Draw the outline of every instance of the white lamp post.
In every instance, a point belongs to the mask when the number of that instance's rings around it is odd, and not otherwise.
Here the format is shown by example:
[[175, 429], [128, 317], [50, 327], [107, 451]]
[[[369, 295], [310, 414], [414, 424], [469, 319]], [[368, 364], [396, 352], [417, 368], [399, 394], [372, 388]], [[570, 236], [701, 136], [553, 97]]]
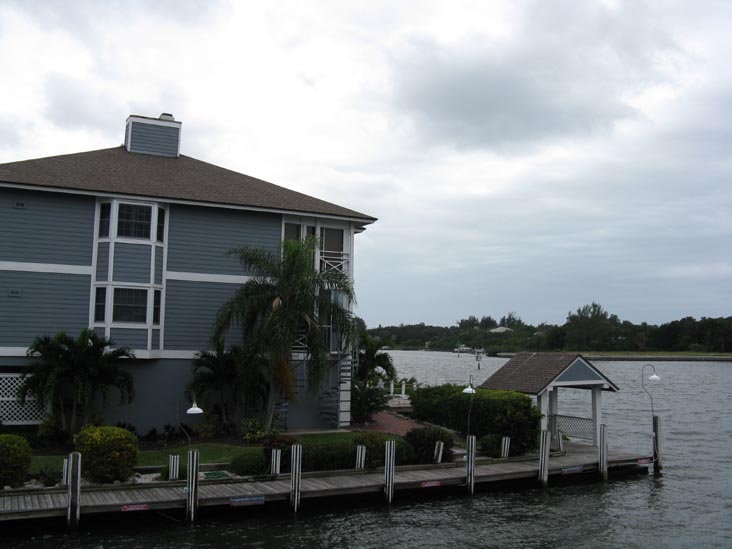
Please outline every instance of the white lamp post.
[[651, 381], [659, 381], [660, 377], [656, 373], [654, 364], [645, 364], [642, 368], [642, 388], [644, 392], [648, 395], [651, 403], [652, 413], [652, 419], [655, 415], [653, 401], [652, 396], [645, 386], [645, 371], [648, 366], [652, 369], [652, 374], [647, 378]]
[[[195, 393], [193, 393], [193, 402], [191, 407], [186, 410], [186, 415], [196, 415], [203, 414], [203, 410], [198, 406], [196, 400]], [[191, 439], [189, 433], [185, 429], [181, 423], [179, 417], [179, 405], [177, 402], [176, 407], [176, 417], [178, 425], [181, 430], [186, 436], [188, 440], [189, 449], [191, 444]]]
[[469, 379], [469, 384], [462, 392], [466, 394], [470, 395], [469, 410], [468, 414], [467, 429], [467, 436], [470, 436], [470, 423], [472, 407], [473, 395], [477, 392], [473, 387], [473, 376], [471, 375]]

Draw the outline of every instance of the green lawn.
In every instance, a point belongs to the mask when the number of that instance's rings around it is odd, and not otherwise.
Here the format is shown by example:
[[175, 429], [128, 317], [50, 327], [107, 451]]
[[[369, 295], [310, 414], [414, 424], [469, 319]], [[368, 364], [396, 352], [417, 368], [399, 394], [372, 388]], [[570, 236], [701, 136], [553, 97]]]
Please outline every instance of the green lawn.
[[[245, 453], [255, 453], [262, 452], [261, 447], [211, 442], [213, 443], [192, 443], [191, 448], [198, 449], [200, 453], [200, 463], [229, 463], [235, 456]], [[184, 444], [157, 449], [140, 450], [138, 457], [138, 466], [164, 466], [168, 464], [168, 455], [177, 453], [186, 459], [188, 446]], [[340, 432], [336, 433], [323, 433], [298, 435], [294, 437], [299, 441], [317, 444], [332, 442], [351, 441], [361, 434], [357, 432]], [[45, 467], [61, 470], [65, 455], [33, 455], [31, 465], [31, 472], [34, 473]]]

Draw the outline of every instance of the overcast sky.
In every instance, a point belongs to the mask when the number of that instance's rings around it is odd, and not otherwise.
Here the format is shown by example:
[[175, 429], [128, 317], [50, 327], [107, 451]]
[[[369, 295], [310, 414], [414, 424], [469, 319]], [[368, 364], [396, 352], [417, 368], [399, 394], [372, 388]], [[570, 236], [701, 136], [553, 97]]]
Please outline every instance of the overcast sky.
[[131, 113], [154, 116], [171, 111], [183, 124], [182, 153], [346, 206], [380, 218], [356, 239], [357, 310], [369, 325], [422, 322], [447, 325], [469, 315], [499, 317], [512, 310], [530, 323], [563, 323], [568, 311], [595, 300], [622, 319], [660, 323], [687, 316], [730, 316], [732, 306], [732, 2], [515, 1], [437, 2], [141, 2], [1, 1], [0, 6], [0, 162], [110, 147], [122, 143], [125, 118]]

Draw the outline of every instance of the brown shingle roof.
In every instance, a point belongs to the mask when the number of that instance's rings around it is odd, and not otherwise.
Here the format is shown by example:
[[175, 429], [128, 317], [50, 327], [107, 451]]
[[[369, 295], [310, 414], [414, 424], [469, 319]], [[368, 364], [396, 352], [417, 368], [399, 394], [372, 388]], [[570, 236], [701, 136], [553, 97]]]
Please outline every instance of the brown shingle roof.
[[316, 214], [354, 219], [366, 224], [373, 222], [375, 218], [268, 182], [182, 155], [174, 158], [127, 152], [125, 148], [121, 147], [0, 164], [0, 181], [2, 182], [106, 193], [142, 196], [162, 199], [179, 200]]
[[[481, 385], [482, 388], [516, 391], [533, 395], [539, 394], [557, 377], [578, 358], [582, 358], [586, 363], [591, 364], [579, 354], [549, 353], [525, 353], [518, 353], [505, 364]], [[610, 387], [615, 387], [611, 381], [593, 366], [594, 370], [609, 382]]]

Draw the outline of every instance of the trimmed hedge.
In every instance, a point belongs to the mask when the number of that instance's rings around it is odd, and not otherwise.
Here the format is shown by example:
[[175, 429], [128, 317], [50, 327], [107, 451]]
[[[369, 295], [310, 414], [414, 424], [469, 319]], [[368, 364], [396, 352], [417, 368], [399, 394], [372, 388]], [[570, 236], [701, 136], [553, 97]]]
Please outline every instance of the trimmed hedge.
[[365, 432], [354, 440], [354, 445], [362, 444], [366, 446], [366, 468], [372, 468], [383, 467], [385, 456], [385, 442], [388, 440], [396, 440], [396, 452], [395, 461], [396, 465], [400, 465], [416, 463], [415, 453], [410, 443], [403, 438], [396, 435], [378, 432]]
[[[541, 415], [529, 396], [511, 391], [500, 391], [479, 389], [472, 397], [471, 432], [480, 439], [488, 435], [497, 435], [499, 440], [504, 436], [511, 437], [511, 455], [520, 455], [537, 449]], [[414, 418], [440, 425], [465, 433], [467, 429], [467, 420], [472, 396], [462, 393], [463, 386], [453, 385], [417, 389], [412, 395], [411, 400], [414, 407]]]
[[138, 440], [136, 436], [126, 429], [109, 426], [87, 426], [74, 437], [75, 450], [82, 454], [82, 475], [95, 482], [108, 483], [116, 481], [126, 481], [133, 473], [133, 467], [137, 464], [138, 448]]
[[229, 467], [231, 472], [237, 475], [242, 476], [262, 475], [267, 473], [269, 466], [269, 459], [265, 457], [264, 453], [258, 451], [254, 452], [245, 452], [235, 457], [231, 462]]
[[414, 450], [415, 458], [418, 463], [432, 463], [434, 460], [434, 451], [436, 442], [441, 440], [444, 444], [442, 458], [442, 462], [448, 462], [453, 460], [453, 455], [452, 450], [454, 442], [453, 436], [448, 430], [438, 427], [421, 427], [413, 429], [406, 433], [405, 437], [406, 441], [410, 443]]
[[31, 462], [31, 449], [26, 439], [20, 436], [11, 434], [2, 434], [0, 437], [0, 487], [22, 483], [27, 477]]

